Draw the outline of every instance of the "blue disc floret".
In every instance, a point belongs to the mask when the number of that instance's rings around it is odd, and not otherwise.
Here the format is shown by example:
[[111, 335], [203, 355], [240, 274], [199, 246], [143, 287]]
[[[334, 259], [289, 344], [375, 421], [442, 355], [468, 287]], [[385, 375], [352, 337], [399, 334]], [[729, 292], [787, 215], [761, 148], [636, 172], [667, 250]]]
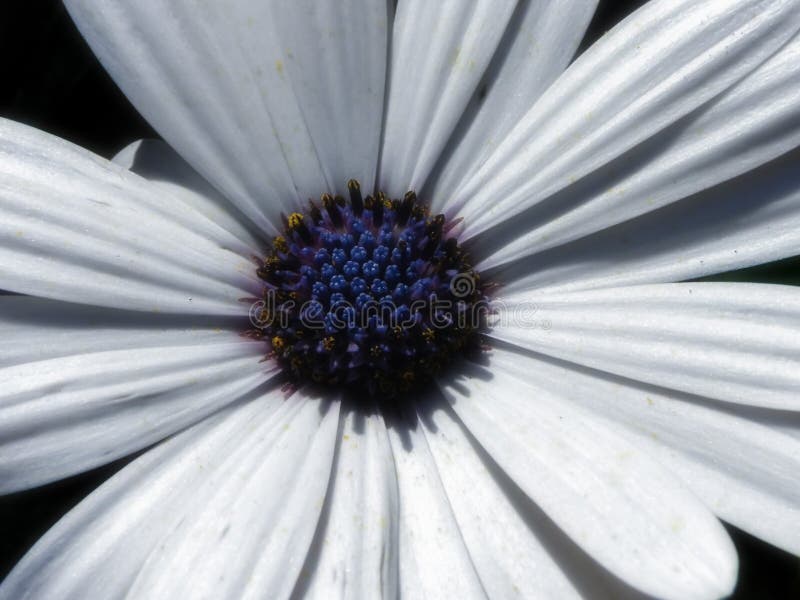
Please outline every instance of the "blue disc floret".
[[395, 397], [431, 379], [454, 357], [475, 346], [489, 307], [480, 280], [456, 238], [447, 236], [451, 228], [443, 215], [432, 215], [411, 191], [401, 199], [391, 199], [382, 193], [363, 196], [358, 181], [348, 181], [349, 201], [340, 195], [323, 194], [318, 203], [310, 201], [308, 210], [285, 216], [284, 234], [272, 240], [271, 248], [257, 272], [264, 285], [263, 309], [258, 316], [256, 335], [268, 344], [268, 353], [295, 381], [359, 387], [373, 395]]

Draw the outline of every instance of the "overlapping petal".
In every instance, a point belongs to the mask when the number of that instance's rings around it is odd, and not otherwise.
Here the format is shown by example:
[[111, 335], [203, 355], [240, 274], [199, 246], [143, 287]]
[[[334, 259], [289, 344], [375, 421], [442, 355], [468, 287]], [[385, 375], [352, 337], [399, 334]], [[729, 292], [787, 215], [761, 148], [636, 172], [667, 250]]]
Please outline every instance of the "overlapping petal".
[[132, 598], [205, 597], [241, 600], [288, 597], [300, 573], [313, 538], [324, 502], [330, 476], [339, 421], [339, 401], [319, 401], [301, 391], [289, 398], [280, 400], [273, 416], [266, 418], [255, 415], [234, 450], [185, 497], [184, 518], [164, 525], [159, 543], [153, 547], [127, 595]]
[[398, 522], [399, 502], [394, 462], [385, 425], [378, 412], [365, 412], [349, 403], [342, 410], [340, 430], [332, 480], [316, 537], [303, 571], [308, 574], [299, 580], [294, 593], [295, 597], [327, 599], [354, 599], [393, 598], [397, 596], [399, 563]]
[[633, 444], [655, 457], [685, 483], [719, 517], [789, 552], [800, 555], [800, 509], [796, 500], [800, 495], [800, 483], [794, 475], [800, 467], [800, 442], [758, 422], [758, 414], [746, 417], [727, 410], [720, 404], [698, 397], [642, 384], [507, 348], [494, 348], [491, 360], [492, 366], [523, 376], [532, 388], [546, 391], [585, 408], [597, 418], [623, 435]]
[[505, 369], [465, 366], [463, 379], [442, 383], [443, 390], [469, 431], [515, 482], [571, 538], [608, 570], [642, 591], [660, 598], [718, 598], [730, 592], [736, 580], [737, 564], [736, 553], [723, 528], [706, 507], [673, 476], [648, 455], [592, 415], [542, 389], [531, 386]]
[[140, 348], [155, 348], [172, 345], [177, 341], [193, 345], [237, 341], [236, 333], [247, 328], [247, 321], [240, 318], [209, 319], [201, 316], [156, 315], [144, 314], [137, 311], [123, 311], [18, 295], [1, 295], [0, 300], [0, 338], [4, 342], [0, 348], [0, 366], [5, 367], [89, 353]]
[[457, 207], [450, 203], [452, 193], [488, 156], [568, 65], [575, 53], [597, 5], [597, 0], [564, 0], [557, 2], [546, 0], [520, 0], [517, 5], [502, 39], [474, 95], [464, 110], [457, 127], [443, 151], [439, 161], [421, 195], [430, 200], [434, 213], [445, 212], [451, 215], [457, 214]]
[[399, 499], [400, 590], [403, 597], [431, 597], [486, 598], [486, 592], [472, 562], [446, 494], [434, 459], [423, 432], [417, 422], [417, 415], [408, 410], [395, 424], [390, 423], [389, 436], [397, 472]]
[[609, 580], [590, 560], [584, 560], [570, 547], [566, 537], [522, 495], [498, 468], [487, 459], [452, 412], [440, 405], [426, 406], [419, 406], [420, 423], [433, 456], [462, 538], [489, 598], [579, 598], [591, 592], [600, 596]]
[[[264, 591], [291, 590], [308, 546], [327, 482], [338, 420], [336, 404], [326, 405], [298, 394], [287, 400], [281, 390], [256, 394], [145, 453], [83, 501], [42, 538], [0, 586], [0, 599], [83, 597], [157, 597], [162, 588], [178, 589], [181, 595], [197, 597], [211, 589], [215, 598], [261, 597]], [[199, 552], [212, 561], [217, 551], [229, 551], [232, 543], [239, 558], [234, 564], [226, 560], [199, 571], [182, 562]], [[158, 557], [193, 530], [196, 536], [192, 545], [162, 561]], [[219, 501], [227, 496], [237, 510], [220, 510]], [[297, 534], [292, 544], [286, 545], [286, 535]], [[272, 487], [283, 478], [285, 487]], [[218, 568], [226, 570], [220, 583]], [[240, 544], [244, 526], [246, 542]]]
[[[800, 35], [731, 89], [592, 174], [582, 179], [535, 210], [487, 233], [482, 245], [480, 267], [487, 269], [572, 241], [653, 211], [750, 171], [800, 145]], [[715, 221], [725, 225], [726, 210], [714, 208]], [[675, 226], [692, 226], [690, 221]], [[734, 191], [741, 198], [743, 191]]]
[[166, 189], [167, 197], [181, 200], [236, 237], [241, 243], [235, 250], [245, 256], [263, 254], [264, 241], [263, 234], [259, 233], [254, 223], [243, 214], [216, 190], [179, 155], [163, 141], [147, 139], [134, 142], [123, 149], [113, 158], [113, 162], [143, 177], [156, 187]]
[[492, 277], [504, 283], [504, 291], [509, 294], [534, 290], [555, 292], [650, 283], [665, 283], [697, 278], [795, 256], [800, 248], [800, 180], [797, 176], [797, 166], [800, 161], [800, 150], [796, 150], [760, 168], [724, 184], [583, 239], [517, 261], [494, 271]]
[[278, 372], [275, 364], [261, 364], [264, 350], [260, 344], [240, 338], [235, 330], [223, 330], [201, 323], [167, 323], [162, 319], [137, 318], [115, 311], [96, 311], [87, 307], [15, 296], [0, 298], [0, 334], [8, 343], [0, 352], [0, 494], [40, 485], [102, 465], [148, 446], [196, 422], [266, 382]]
[[458, 214], [466, 220], [462, 236], [470, 238], [533, 207], [673, 125], [747, 76], [795, 36], [800, 28], [800, 2], [793, 0], [764, 0], [744, 3], [737, 0], [692, 1], [654, 0], [632, 15], [581, 56], [531, 109], [472, 177], [454, 194], [454, 205], [463, 207]]
[[559, 294], [523, 294], [507, 297], [498, 303], [497, 322], [489, 334], [494, 338], [555, 357], [643, 382], [733, 403], [798, 411], [800, 401], [800, 289], [788, 286], [728, 283], [683, 283], [594, 290]]
[[281, 227], [281, 212], [288, 213], [324, 191], [343, 190], [348, 177], [358, 178], [369, 188], [376, 170], [384, 92], [388, 22], [388, 3], [363, 0], [323, 3], [312, 0], [282, 0], [197, 3], [189, 0], [150, 0], [128, 3], [67, 0], [66, 5], [87, 41], [125, 94], [171, 146], [238, 207], [269, 234]]
[[515, 12], [514, 0], [467, 0], [460, 2], [430, 2], [426, 0], [405, 0], [399, 3], [393, 27], [390, 72], [380, 165], [380, 189], [393, 196], [401, 196], [408, 190], [421, 188], [474, 93], [502, 38], [508, 24]]
[[255, 272], [250, 261], [228, 248], [242, 244], [234, 236], [191, 208], [128, 171], [60, 139], [4, 119], [0, 123], [0, 289], [81, 303], [154, 312], [242, 315], [244, 309], [238, 299], [255, 293]]

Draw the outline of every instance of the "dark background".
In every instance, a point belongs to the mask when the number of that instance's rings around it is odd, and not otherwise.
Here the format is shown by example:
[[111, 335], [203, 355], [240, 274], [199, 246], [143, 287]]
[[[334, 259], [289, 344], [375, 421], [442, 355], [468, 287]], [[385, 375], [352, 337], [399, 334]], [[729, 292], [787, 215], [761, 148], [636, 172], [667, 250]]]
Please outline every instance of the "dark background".
[[[134, 139], [158, 136], [137, 113], [103, 70], [81, 38], [61, 4], [55, 0], [0, 0], [0, 116], [24, 122], [77, 143], [108, 158]], [[32, 544], [57, 520], [96, 487], [130, 460], [126, 459], [83, 475], [38, 489], [0, 498], [0, 581]], [[738, 549], [741, 563], [739, 583], [734, 598], [780, 599], [800, 596], [800, 560], [733, 528], [729, 528]], [[791, 260], [717, 277], [721, 279], [800, 284], [800, 260]], [[604, 33], [622, 18], [643, 4], [644, 0], [601, 0], [599, 11], [590, 28], [584, 47]]]

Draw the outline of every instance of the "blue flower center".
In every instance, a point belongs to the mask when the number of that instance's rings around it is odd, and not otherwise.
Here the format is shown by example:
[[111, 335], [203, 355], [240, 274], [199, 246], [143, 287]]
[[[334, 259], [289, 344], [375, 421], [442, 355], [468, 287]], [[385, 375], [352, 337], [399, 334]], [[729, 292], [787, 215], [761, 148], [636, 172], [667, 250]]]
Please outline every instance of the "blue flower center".
[[390, 199], [382, 193], [364, 198], [357, 180], [348, 181], [349, 201], [340, 196], [322, 195], [321, 206], [312, 201], [306, 213], [293, 213], [284, 220], [284, 235], [275, 238], [258, 274], [264, 284], [264, 302], [257, 319], [258, 336], [268, 344], [268, 352], [297, 383], [310, 381], [335, 385], [354, 386], [373, 394], [392, 398], [432, 379], [456, 356], [474, 347], [489, 308], [478, 276], [456, 239], [447, 235], [451, 227], [443, 215], [432, 216], [412, 191], [402, 199]]

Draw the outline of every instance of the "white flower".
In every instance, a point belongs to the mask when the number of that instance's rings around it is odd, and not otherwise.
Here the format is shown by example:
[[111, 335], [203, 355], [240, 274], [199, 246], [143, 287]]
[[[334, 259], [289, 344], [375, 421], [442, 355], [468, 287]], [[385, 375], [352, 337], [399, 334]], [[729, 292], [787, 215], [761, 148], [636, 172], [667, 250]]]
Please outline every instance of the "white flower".
[[[78, 147], [13, 122], [0, 121], [0, 288], [28, 296], [0, 296], [0, 492], [9, 493], [66, 477], [158, 443], [100, 487], [44, 536], [0, 586], [0, 598], [269, 598], [298, 597], [511, 598], [617, 597], [642, 592], [664, 598], [714, 598], [728, 594], [736, 582], [737, 555], [718, 517], [792, 553], [800, 554], [800, 291], [791, 287], [732, 283], [673, 283], [795, 255], [800, 241], [800, 2], [792, 0], [655, 0], [623, 22], [568, 67], [596, 3], [590, 0], [400, 0], [396, 13], [380, 0], [66, 1], [84, 36], [125, 93], [168, 143], [139, 143], [110, 163]], [[265, 345], [241, 338], [248, 307], [239, 300], [263, 293], [251, 260], [281, 228], [281, 218], [324, 192], [342, 192], [349, 177], [398, 197], [411, 188], [454, 221], [481, 274], [503, 285], [485, 361], [463, 360], [395, 416], [376, 398], [371, 412], [327, 387], [281, 391], [276, 361], [263, 362]]]

